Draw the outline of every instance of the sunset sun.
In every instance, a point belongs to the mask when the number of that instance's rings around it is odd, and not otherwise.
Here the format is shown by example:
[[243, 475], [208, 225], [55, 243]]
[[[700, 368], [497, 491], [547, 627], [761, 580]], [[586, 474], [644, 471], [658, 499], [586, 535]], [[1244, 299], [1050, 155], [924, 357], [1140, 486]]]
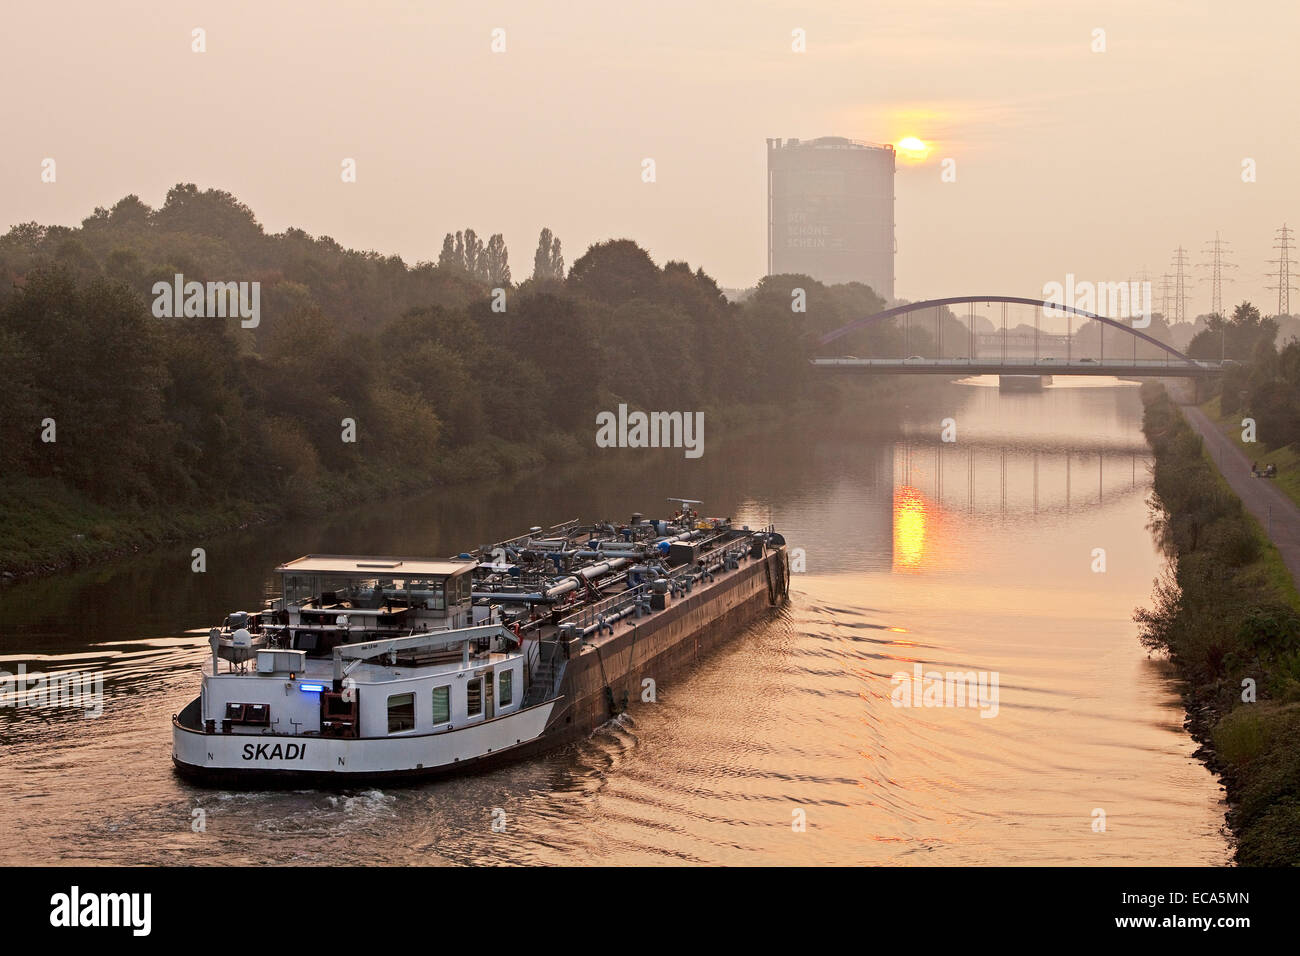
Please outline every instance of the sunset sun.
[[896, 145], [899, 152], [907, 159], [914, 161], [918, 161], [927, 157], [930, 147], [923, 141], [915, 136], [907, 136], [900, 140]]

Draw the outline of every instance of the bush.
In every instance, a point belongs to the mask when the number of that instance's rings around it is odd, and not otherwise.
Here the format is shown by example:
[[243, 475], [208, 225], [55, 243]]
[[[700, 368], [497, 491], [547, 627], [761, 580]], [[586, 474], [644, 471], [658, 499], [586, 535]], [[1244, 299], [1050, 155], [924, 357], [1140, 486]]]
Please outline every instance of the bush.
[[1233, 765], [1244, 765], [1257, 758], [1263, 751], [1269, 741], [1268, 725], [1256, 709], [1241, 707], [1231, 712], [1221, 719], [1213, 732], [1213, 739], [1216, 751], [1221, 758]]
[[1240, 865], [1277, 867], [1282, 866], [1294, 866], [1300, 858], [1300, 801], [1293, 797], [1288, 797], [1269, 807], [1257, 818], [1254, 826], [1243, 828], [1238, 837], [1237, 860]]

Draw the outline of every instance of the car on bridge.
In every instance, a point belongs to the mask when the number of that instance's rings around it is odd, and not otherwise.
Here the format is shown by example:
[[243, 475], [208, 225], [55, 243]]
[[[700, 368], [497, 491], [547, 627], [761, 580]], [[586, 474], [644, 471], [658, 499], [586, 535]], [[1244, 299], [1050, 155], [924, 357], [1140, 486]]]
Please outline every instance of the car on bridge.
[[1097, 360], [1089, 357], [1084, 357], [1079, 360], [1080, 364], [1098, 364]]
[[908, 362], [916, 362], [927, 361], [922, 356], [916, 355], [911, 355], [903, 361]]

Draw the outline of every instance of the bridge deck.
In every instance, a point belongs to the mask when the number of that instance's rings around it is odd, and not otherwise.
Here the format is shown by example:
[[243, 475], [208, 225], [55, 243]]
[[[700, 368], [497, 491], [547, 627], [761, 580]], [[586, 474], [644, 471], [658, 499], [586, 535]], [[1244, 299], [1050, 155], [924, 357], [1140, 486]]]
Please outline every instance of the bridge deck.
[[1220, 363], [1200, 361], [1130, 360], [1074, 360], [1069, 362], [1050, 359], [1014, 358], [960, 359], [868, 359], [843, 357], [839, 358], [819, 358], [810, 360], [814, 367], [837, 371], [882, 374], [936, 374], [953, 376], [990, 374], [1009, 375], [1075, 375], [1144, 377], [1201, 377], [1219, 374], [1223, 369]]

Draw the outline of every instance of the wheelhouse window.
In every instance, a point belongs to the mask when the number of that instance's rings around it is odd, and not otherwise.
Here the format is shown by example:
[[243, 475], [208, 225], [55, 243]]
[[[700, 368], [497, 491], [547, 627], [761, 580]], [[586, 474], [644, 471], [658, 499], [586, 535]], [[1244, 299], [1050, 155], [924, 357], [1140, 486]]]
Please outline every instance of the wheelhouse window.
[[481, 677], [467, 682], [467, 715], [471, 717], [481, 715], [482, 713], [483, 695], [483, 682]]
[[391, 695], [388, 699], [388, 730], [389, 734], [415, 729], [415, 697], [413, 693], [397, 695]]
[[285, 574], [282, 581], [282, 596], [287, 606], [300, 605], [312, 597], [314, 589], [314, 578], [304, 575], [295, 575]]
[[512, 702], [512, 682], [513, 672], [509, 670], [505, 670], [500, 672], [498, 676], [498, 707], [504, 707], [509, 706]]
[[432, 721], [434, 725], [451, 722], [450, 707], [450, 686], [441, 686], [433, 688], [432, 692], [433, 714]]
[[431, 580], [413, 582], [409, 585], [410, 595], [413, 601], [431, 610], [445, 610], [444, 578], [436, 578]]

